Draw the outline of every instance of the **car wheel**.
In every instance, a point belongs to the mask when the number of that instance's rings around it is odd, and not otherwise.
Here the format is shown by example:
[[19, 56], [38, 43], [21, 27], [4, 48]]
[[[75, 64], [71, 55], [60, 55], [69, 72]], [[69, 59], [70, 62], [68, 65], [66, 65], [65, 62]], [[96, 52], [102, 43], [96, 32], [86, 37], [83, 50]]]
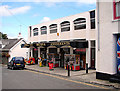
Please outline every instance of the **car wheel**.
[[12, 70], [14, 70], [14, 67], [11, 67]]

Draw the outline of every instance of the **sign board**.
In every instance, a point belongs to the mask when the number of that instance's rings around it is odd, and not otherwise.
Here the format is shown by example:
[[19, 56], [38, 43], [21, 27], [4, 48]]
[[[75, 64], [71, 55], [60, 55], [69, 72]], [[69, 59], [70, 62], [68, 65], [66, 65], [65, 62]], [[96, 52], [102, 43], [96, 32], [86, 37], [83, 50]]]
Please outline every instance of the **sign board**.
[[117, 43], [117, 73], [120, 74], [120, 38], [119, 36]]

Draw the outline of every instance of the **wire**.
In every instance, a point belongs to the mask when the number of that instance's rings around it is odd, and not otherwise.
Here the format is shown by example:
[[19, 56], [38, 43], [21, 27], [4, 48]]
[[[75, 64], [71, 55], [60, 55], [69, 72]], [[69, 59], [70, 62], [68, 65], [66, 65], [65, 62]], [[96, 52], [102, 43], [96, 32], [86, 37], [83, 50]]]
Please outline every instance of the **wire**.
[[4, 7], [13, 17], [14, 15], [14, 17], [16, 20], [17, 21], [21, 24], [19, 25], [23, 24], [22, 25], [29, 27], [28, 26], [24, 24], [12, 13], [8, 8]]

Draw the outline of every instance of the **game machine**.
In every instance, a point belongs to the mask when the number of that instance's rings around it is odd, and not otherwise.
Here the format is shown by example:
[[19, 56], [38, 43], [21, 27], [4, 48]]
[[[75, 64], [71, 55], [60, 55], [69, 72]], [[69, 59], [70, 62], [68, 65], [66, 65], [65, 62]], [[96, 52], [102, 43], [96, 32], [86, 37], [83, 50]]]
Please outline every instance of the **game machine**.
[[28, 64], [35, 64], [35, 58], [28, 58], [30, 59], [25, 61], [27, 65]]
[[53, 63], [53, 67], [59, 67], [59, 60], [60, 62], [59, 55], [58, 54], [50, 53], [48, 55], [48, 66], [50, 62], [51, 63], [52, 62]]
[[80, 70], [80, 59], [77, 55], [76, 57], [75, 54], [65, 54], [65, 63], [64, 61], [65, 64], [64, 65], [65, 69], [68, 69], [68, 62], [66, 61], [69, 57], [70, 69], [71, 70], [75, 71]]
[[117, 43], [117, 74], [119, 74], [120, 76], [120, 38], [119, 36]]

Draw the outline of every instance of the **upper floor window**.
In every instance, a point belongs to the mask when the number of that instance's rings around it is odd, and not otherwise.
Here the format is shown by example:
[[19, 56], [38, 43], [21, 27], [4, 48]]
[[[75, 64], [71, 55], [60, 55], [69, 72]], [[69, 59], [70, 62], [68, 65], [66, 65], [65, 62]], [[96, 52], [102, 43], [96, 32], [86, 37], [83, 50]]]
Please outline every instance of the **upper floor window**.
[[114, 16], [114, 19], [120, 19], [120, 0], [114, 0], [113, 3]]
[[46, 34], [47, 34], [47, 27], [46, 26], [42, 26], [40, 29], [41, 31], [41, 35]]
[[52, 24], [49, 26], [50, 32], [51, 33], [57, 33], [57, 24]]
[[95, 29], [95, 11], [96, 10], [90, 12], [90, 21], [91, 29]]
[[36, 36], [38, 35], [38, 28], [34, 28], [33, 31], [33, 35]]
[[60, 24], [61, 26], [61, 32], [70, 31], [70, 22], [69, 21], [65, 21]]
[[84, 18], [79, 18], [73, 21], [74, 23], [74, 30], [85, 29], [86, 29], [86, 19]]
[[32, 27], [30, 25], [29, 28], [30, 32], [29, 33], [31, 38], [31, 33]]

